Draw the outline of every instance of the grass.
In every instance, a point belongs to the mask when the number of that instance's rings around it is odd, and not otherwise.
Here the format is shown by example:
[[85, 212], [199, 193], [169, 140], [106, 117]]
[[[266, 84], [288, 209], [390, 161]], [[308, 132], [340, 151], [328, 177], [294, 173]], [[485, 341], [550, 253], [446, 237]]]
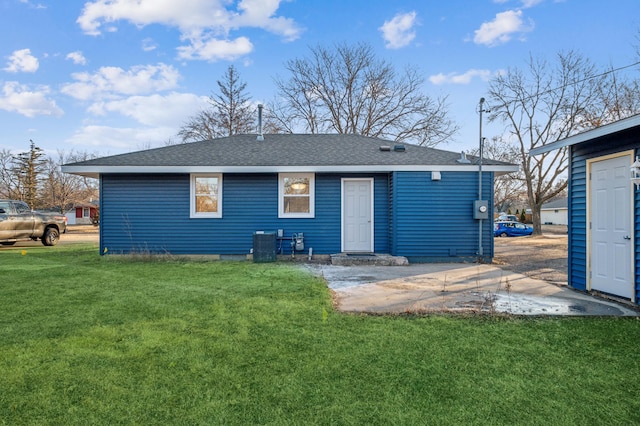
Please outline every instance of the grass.
[[18, 249], [0, 249], [0, 424], [97, 424], [327, 424], [640, 424], [640, 320], [625, 318], [512, 319], [497, 317], [345, 315], [332, 310], [330, 294], [322, 281], [288, 265], [168, 260], [146, 261], [133, 258], [99, 257], [95, 245], [80, 245]]

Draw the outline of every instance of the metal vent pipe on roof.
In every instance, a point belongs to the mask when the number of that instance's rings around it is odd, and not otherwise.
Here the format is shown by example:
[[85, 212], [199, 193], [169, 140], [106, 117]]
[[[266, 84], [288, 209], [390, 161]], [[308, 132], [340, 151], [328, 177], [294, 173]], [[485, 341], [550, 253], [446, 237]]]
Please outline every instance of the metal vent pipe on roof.
[[470, 160], [466, 157], [466, 154], [463, 150], [461, 153], [461, 157], [455, 161], [459, 162], [457, 163], [466, 164], [470, 164]]
[[264, 140], [262, 124], [262, 118], [263, 104], [258, 104], [258, 134], [257, 139], [258, 141], [262, 141]]

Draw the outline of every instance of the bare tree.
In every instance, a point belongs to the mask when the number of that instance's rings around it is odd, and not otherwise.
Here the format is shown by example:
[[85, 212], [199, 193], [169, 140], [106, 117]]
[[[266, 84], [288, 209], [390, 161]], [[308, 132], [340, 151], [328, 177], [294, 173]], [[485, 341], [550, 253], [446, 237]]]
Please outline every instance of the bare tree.
[[602, 107], [600, 100], [601, 90], [607, 83], [608, 74], [599, 73], [591, 62], [573, 51], [559, 53], [553, 67], [545, 61], [530, 57], [526, 70], [510, 69], [492, 79], [489, 86], [491, 108], [490, 121], [500, 121], [505, 123], [508, 134], [506, 139], [515, 143], [518, 148], [535, 233], [541, 234], [540, 208], [543, 204], [553, 199], [567, 187], [567, 181], [562, 179], [566, 174], [568, 165], [567, 158], [568, 152], [566, 148], [553, 151], [532, 158], [527, 154], [533, 148], [559, 140], [594, 126], [592, 118]]
[[[495, 210], [500, 212], [515, 208], [526, 204], [527, 199], [525, 179], [522, 170], [521, 171], [496, 176], [494, 180], [494, 206]], [[490, 140], [485, 140], [483, 147], [483, 155], [487, 158], [506, 162], [514, 164], [521, 164], [521, 159], [520, 152], [515, 144], [510, 143], [501, 137], [494, 137]], [[479, 155], [479, 149], [476, 148], [468, 153], [474, 156]]]
[[422, 92], [423, 79], [416, 69], [408, 67], [401, 73], [397, 73], [391, 64], [376, 58], [370, 45], [362, 43], [355, 45], [336, 45], [333, 50], [320, 46], [312, 48], [310, 57], [287, 61], [285, 66], [290, 74], [288, 79], [276, 78], [275, 82], [278, 89], [278, 97], [269, 106], [268, 124], [289, 133], [299, 129], [311, 133], [325, 133], [358, 134], [427, 146], [433, 146], [450, 139], [459, 128], [449, 117], [446, 98], [433, 99]]
[[591, 127], [598, 127], [604, 124], [623, 119], [635, 114], [640, 110], [640, 82], [636, 79], [632, 79], [624, 74], [618, 75], [612, 66], [607, 72], [608, 78], [603, 80], [601, 85], [597, 87], [598, 95], [598, 103], [594, 109], [587, 114], [585, 118]]
[[230, 135], [255, 132], [255, 119], [254, 108], [246, 91], [246, 83], [240, 80], [240, 75], [233, 65], [230, 65], [224, 75], [223, 80], [217, 80], [219, 92], [209, 97], [209, 108], [202, 110], [187, 120], [178, 133], [183, 142], [205, 140]]
[[83, 152], [72, 152], [68, 154], [59, 150], [57, 158], [45, 157], [43, 152], [31, 140], [30, 151], [15, 155], [5, 149], [0, 152], [0, 198], [6, 198], [24, 200], [33, 208], [42, 208], [55, 209], [63, 213], [67, 211], [76, 203], [83, 203], [98, 196], [97, 179], [61, 173], [61, 164], [87, 160], [97, 156]]
[[[579, 132], [625, 118], [640, 112], [640, 81], [622, 70], [638, 65], [638, 62], [618, 69], [611, 67], [601, 72], [589, 61], [576, 52], [558, 53], [555, 68], [543, 61], [530, 58], [527, 73], [514, 69], [493, 79], [490, 86], [494, 111], [489, 120], [500, 120], [506, 124], [510, 140], [515, 141], [519, 151], [523, 181], [526, 185], [528, 203], [531, 208], [536, 233], [540, 233], [540, 207], [545, 203], [567, 195], [567, 154], [566, 149], [530, 158], [527, 151], [535, 147], [558, 140]], [[501, 189], [496, 178], [496, 201], [498, 205]], [[635, 46], [637, 58], [640, 58], [640, 43]], [[636, 38], [640, 41], [640, 29]]]
[[45, 165], [43, 185], [42, 184], [41, 200], [42, 206], [47, 208], [56, 209], [61, 213], [67, 212], [76, 204], [81, 203], [85, 203], [93, 198], [97, 198], [97, 181], [93, 179], [61, 172], [61, 167], [63, 164], [90, 159], [92, 156], [88, 154], [72, 152], [67, 154], [63, 151], [59, 151], [56, 159], [48, 157]]
[[14, 172], [14, 155], [7, 149], [0, 150], [0, 198], [6, 198], [15, 199], [20, 197], [20, 192], [19, 190], [20, 186], [17, 175]]

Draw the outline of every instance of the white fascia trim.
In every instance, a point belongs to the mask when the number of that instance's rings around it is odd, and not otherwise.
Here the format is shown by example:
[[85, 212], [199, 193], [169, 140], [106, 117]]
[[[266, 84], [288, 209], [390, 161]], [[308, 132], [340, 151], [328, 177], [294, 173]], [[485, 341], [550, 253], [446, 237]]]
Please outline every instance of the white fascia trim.
[[534, 156], [580, 143], [590, 140], [605, 136], [637, 126], [640, 126], [640, 114], [618, 121], [560, 140], [538, 147], [534, 148], [529, 151], [529, 156]]
[[[203, 173], [278, 173], [295, 172], [302, 173], [306, 172], [311, 173], [330, 172], [343, 173], [364, 172], [368, 173], [402, 171], [429, 171], [452, 172], [478, 172], [478, 165], [371, 165], [361, 166], [62, 166], [62, 172], [98, 178], [100, 174], [154, 174], [161, 173], [180, 174]], [[519, 171], [519, 165], [482, 165], [483, 171], [501, 174]]]

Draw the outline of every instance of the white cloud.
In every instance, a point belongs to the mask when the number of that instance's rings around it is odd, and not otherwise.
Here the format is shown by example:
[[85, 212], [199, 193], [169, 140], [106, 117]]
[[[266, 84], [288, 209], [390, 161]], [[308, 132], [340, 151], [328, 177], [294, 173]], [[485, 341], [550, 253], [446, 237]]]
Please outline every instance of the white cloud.
[[522, 0], [522, 7], [525, 8], [530, 8], [535, 6], [543, 2], [543, 0]]
[[32, 3], [28, 0], [20, 0], [20, 3], [26, 4], [27, 5], [34, 9], [44, 9], [48, 8], [44, 5], [39, 3], [38, 4], [34, 4]]
[[[522, 8], [528, 8], [533, 7], [543, 2], [545, 0], [521, 0]], [[499, 4], [504, 4], [509, 2], [511, 0], [493, 0], [494, 3]], [[554, 1], [558, 1], [560, 0], [556, 0]]]
[[32, 89], [25, 85], [22, 85], [17, 82], [5, 82], [2, 88], [2, 93], [0, 93], [0, 109], [21, 114], [28, 117], [34, 117], [40, 115], [59, 116], [63, 115], [63, 111], [57, 106], [55, 101], [47, 97], [51, 90], [46, 86], [39, 86]]
[[97, 72], [92, 74], [85, 72], [71, 74], [76, 82], [63, 85], [61, 92], [70, 96], [82, 100], [99, 100], [105, 98], [113, 99], [125, 95], [136, 95], [174, 89], [180, 77], [179, 72], [172, 66], [161, 63], [157, 65], [147, 65], [135, 66], [128, 70], [117, 67], [101, 67]]
[[245, 37], [240, 37], [232, 41], [215, 39], [205, 40], [194, 40], [190, 46], [183, 46], [178, 48], [178, 57], [181, 59], [201, 59], [209, 61], [226, 60], [231, 61], [236, 59], [249, 53], [253, 50], [253, 46], [249, 39]]
[[86, 65], [86, 59], [83, 55], [81, 51], [75, 51], [68, 54], [67, 53], [66, 59], [71, 60], [72, 60], [74, 64], [79, 65]]
[[384, 24], [378, 29], [382, 32], [385, 42], [385, 47], [392, 49], [398, 49], [407, 45], [415, 38], [416, 34], [413, 30], [416, 23], [416, 12], [415, 11], [404, 14], [399, 14], [395, 16], [389, 21], [385, 21]]
[[126, 21], [141, 27], [153, 24], [158, 24], [178, 28], [181, 33], [181, 39], [189, 44], [179, 48], [180, 58], [213, 60], [239, 57], [250, 52], [253, 46], [247, 38], [239, 37], [232, 41], [228, 40], [230, 31], [246, 27], [260, 28], [278, 35], [287, 41], [298, 39], [302, 30], [292, 19], [275, 15], [282, 0], [239, 0], [235, 11], [228, 6], [236, 3], [225, 0], [184, 0], [178, 1], [138, 0], [95, 0], [86, 3], [77, 22], [86, 34], [97, 35], [101, 33], [103, 25], [111, 25], [118, 21]]
[[147, 126], [152, 126], [165, 127], [170, 126], [175, 127], [175, 133], [188, 117], [193, 115], [206, 106], [208, 98], [191, 94], [173, 92], [165, 96], [156, 94], [149, 96], [133, 96], [125, 99], [106, 102], [97, 103], [91, 106], [89, 111], [97, 115], [102, 115], [111, 112], [115, 112], [134, 119], [138, 122]]
[[9, 58], [7, 65], [3, 70], [9, 72], [17, 73], [18, 72], [35, 72], [39, 67], [39, 62], [37, 58], [31, 55], [30, 49], [15, 50]]
[[475, 31], [474, 43], [492, 46], [508, 42], [514, 33], [525, 33], [533, 30], [533, 24], [525, 25], [522, 19], [522, 10], [510, 10], [500, 13], [498, 13], [493, 21], [483, 23], [479, 29]]
[[301, 29], [291, 18], [279, 17], [274, 17], [282, 0], [241, 0], [238, 4], [239, 13], [234, 13], [230, 23], [232, 28], [252, 27], [261, 28], [281, 36], [287, 41], [292, 41], [300, 37]]
[[120, 128], [107, 126], [87, 125], [80, 129], [70, 138], [66, 142], [74, 145], [92, 147], [108, 148], [127, 149], [132, 150], [137, 147], [157, 145], [158, 142], [168, 140], [175, 135], [175, 129], [167, 127], [141, 128]]
[[128, 21], [133, 24], [141, 27], [153, 24], [161, 24], [179, 28], [184, 34], [196, 30], [200, 30], [212, 26], [220, 27], [229, 20], [228, 13], [220, 1], [198, 0], [169, 1], [145, 0], [96, 0], [85, 3], [82, 13], [76, 21], [85, 33], [92, 35], [100, 35], [102, 24], [111, 24], [117, 21]]
[[146, 38], [142, 40], [142, 49], [147, 52], [155, 50], [157, 46], [153, 39], [149, 38]]
[[90, 119], [91, 123], [80, 128], [67, 142], [78, 146], [89, 147], [111, 148], [121, 150], [146, 149], [168, 141], [175, 136], [185, 121], [207, 105], [208, 97], [185, 93], [172, 92], [166, 95], [134, 96], [123, 99], [94, 103], [88, 110], [97, 117], [110, 114], [109, 122], [116, 120], [115, 113], [130, 118], [141, 124], [141, 127], [129, 126], [116, 127], [101, 125], [94, 119]]
[[430, 76], [429, 79], [430, 82], [435, 85], [450, 84], [469, 84], [473, 78], [478, 77], [483, 81], [488, 81], [492, 75], [491, 71], [487, 70], [471, 69], [462, 74], [450, 73], [445, 75], [441, 73], [439, 74]]

